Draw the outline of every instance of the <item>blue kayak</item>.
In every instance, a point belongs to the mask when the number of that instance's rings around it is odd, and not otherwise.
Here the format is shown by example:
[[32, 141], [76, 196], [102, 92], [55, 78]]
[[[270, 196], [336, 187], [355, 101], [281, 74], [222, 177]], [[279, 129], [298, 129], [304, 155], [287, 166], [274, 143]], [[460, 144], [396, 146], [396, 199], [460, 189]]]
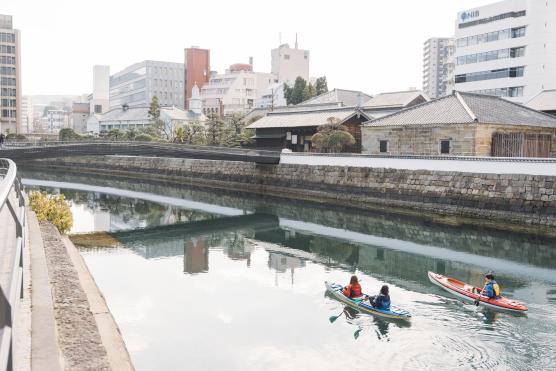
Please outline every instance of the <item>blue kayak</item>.
[[369, 302], [365, 300], [366, 296], [365, 294], [357, 298], [349, 298], [343, 294], [343, 286], [325, 281], [326, 289], [328, 293], [341, 302], [363, 313], [370, 314], [386, 318], [408, 320], [411, 318], [411, 314], [405, 310], [395, 306], [391, 306], [389, 310], [384, 310], [373, 307]]

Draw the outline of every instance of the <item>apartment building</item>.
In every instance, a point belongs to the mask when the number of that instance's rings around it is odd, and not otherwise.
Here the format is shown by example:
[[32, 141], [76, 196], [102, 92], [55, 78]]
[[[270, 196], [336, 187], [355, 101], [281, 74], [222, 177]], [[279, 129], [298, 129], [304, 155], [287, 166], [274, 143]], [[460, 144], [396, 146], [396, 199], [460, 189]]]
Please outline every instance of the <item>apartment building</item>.
[[0, 132], [5, 133], [22, 133], [21, 88], [21, 58], [20, 31], [13, 28], [12, 16], [0, 14]]
[[455, 50], [454, 42], [454, 38], [430, 38], [424, 43], [423, 64], [423, 92], [432, 99], [438, 98], [450, 94], [453, 87], [453, 77], [454, 67], [453, 58]]

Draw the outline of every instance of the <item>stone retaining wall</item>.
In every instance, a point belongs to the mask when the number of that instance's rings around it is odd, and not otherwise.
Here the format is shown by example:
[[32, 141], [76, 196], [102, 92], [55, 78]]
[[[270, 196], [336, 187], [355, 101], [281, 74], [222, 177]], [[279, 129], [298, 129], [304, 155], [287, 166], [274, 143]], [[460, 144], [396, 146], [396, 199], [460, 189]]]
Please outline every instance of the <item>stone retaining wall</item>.
[[396, 213], [420, 215], [436, 215], [449, 218], [481, 219], [481, 224], [496, 222], [511, 223], [518, 229], [522, 226], [548, 227], [551, 231], [556, 224], [556, 176], [488, 174], [354, 167], [323, 166], [286, 164], [274, 165], [259, 165], [251, 163], [169, 158], [108, 156], [93, 158], [62, 158], [54, 160], [35, 162], [33, 167], [70, 169], [77, 171], [118, 174], [133, 177], [145, 177], [191, 184], [298, 199], [370, 210], [383, 210]]

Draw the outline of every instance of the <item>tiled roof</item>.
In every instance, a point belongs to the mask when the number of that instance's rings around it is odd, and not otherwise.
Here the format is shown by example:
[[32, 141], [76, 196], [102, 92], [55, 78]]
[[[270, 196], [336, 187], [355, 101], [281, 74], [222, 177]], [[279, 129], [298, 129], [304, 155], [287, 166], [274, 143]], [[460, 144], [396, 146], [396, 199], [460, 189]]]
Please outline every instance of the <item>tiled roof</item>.
[[130, 107], [126, 110], [124, 110], [120, 107], [116, 107], [101, 115], [99, 118], [100, 121], [132, 121], [143, 120], [148, 118], [148, 113], [149, 107], [143, 106], [137, 106], [135, 107]]
[[369, 100], [362, 105], [366, 108], [391, 107], [396, 107], [403, 108], [422, 95], [424, 99], [428, 100], [428, 97], [418, 90], [411, 90], [407, 91], [391, 92], [377, 94]]
[[539, 93], [526, 103], [526, 106], [530, 107], [530, 108], [542, 111], [556, 111], [556, 89], [551, 90], [544, 90]]
[[365, 102], [372, 98], [371, 96], [360, 91], [347, 90], [343, 89], [333, 89], [333, 90], [307, 100], [297, 105], [302, 106], [308, 105], [328, 103], [341, 103], [345, 106], [355, 106], [360, 105]]
[[376, 127], [385, 126], [430, 125], [478, 123], [517, 125], [547, 127], [556, 128], [556, 117], [531, 109], [522, 105], [511, 102], [498, 97], [471, 93], [456, 92], [451, 95], [405, 109], [389, 115], [366, 122], [364, 126]]
[[355, 114], [361, 114], [364, 119], [369, 119], [369, 116], [357, 110], [353, 107], [347, 107], [343, 108], [310, 110], [299, 112], [292, 111], [288, 112], [271, 112], [266, 116], [256, 121], [247, 127], [252, 129], [269, 128], [305, 127], [318, 126], [326, 124], [331, 117], [336, 118], [343, 122], [345, 121]]

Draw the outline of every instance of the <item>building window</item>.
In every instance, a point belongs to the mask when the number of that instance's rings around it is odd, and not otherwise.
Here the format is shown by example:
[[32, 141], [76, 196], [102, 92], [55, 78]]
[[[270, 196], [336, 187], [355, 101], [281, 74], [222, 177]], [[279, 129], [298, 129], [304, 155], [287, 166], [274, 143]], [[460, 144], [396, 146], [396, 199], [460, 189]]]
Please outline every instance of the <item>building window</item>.
[[500, 97], [522, 97], [524, 92], [524, 86], [517, 86], [515, 87], [510, 87], [491, 89], [487, 89], [472, 91], [472, 93], [497, 96]]
[[462, 83], [476, 81], [488, 80], [493, 79], [522, 77], [524, 74], [524, 66], [519, 66], [521, 67], [516, 67], [501, 69], [485, 71], [476, 72], [465, 74], [455, 75], [455, 83]]
[[440, 143], [440, 153], [443, 154], [449, 154], [450, 152], [450, 141], [448, 140], [442, 140]]
[[379, 149], [380, 153], [387, 153], [388, 151], [388, 141], [384, 140], [380, 140], [379, 143]]
[[474, 26], [481, 24], [485, 24], [501, 20], [508, 18], [516, 18], [526, 16], [526, 11], [524, 10], [522, 11], [514, 12], [509, 12], [490, 17], [477, 20], [464, 23], [461, 23], [457, 26], [460, 28], [464, 28]]
[[503, 49], [462, 56], [456, 57], [456, 64], [459, 65], [469, 64], [501, 59], [523, 57], [525, 54], [525, 47], [514, 47], [516, 48]]
[[525, 36], [527, 27], [523, 26], [519, 27], [497, 31], [476, 35], [460, 38], [457, 39], [456, 44], [458, 48], [479, 44], [501, 40], [512, 38], [516, 38]]
[[102, 105], [94, 105], [94, 112], [98, 114], [102, 113]]
[[284, 57], [285, 60], [289, 60], [290, 59], [290, 55], [289, 54], [285, 54]]

